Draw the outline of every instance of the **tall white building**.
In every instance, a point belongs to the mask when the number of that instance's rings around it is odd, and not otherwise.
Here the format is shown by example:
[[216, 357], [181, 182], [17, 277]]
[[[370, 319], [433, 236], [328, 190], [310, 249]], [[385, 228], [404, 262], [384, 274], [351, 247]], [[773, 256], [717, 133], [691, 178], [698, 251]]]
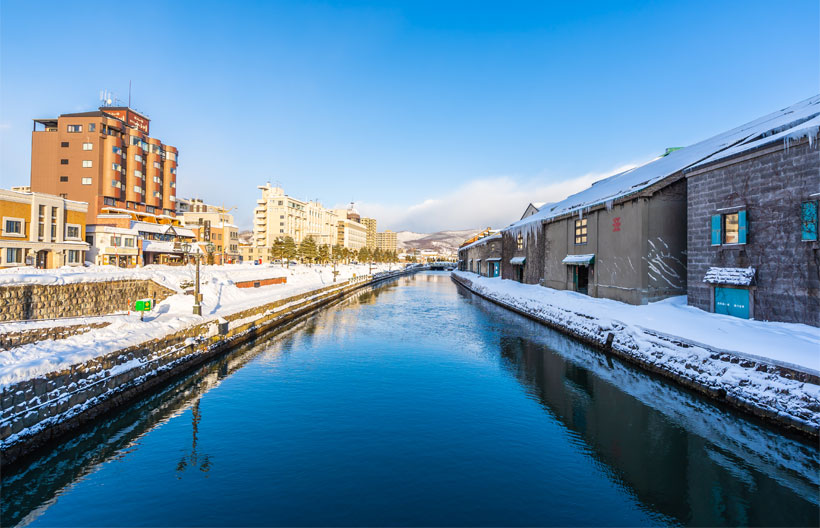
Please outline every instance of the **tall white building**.
[[294, 198], [285, 194], [282, 188], [269, 183], [258, 187], [262, 192], [262, 198], [257, 200], [257, 206], [254, 211], [253, 238], [253, 244], [258, 247], [271, 247], [276, 238], [290, 236], [298, 244], [308, 236], [312, 236], [318, 245], [333, 245], [337, 243], [337, 216], [333, 210], [325, 209], [319, 201], [305, 201]]

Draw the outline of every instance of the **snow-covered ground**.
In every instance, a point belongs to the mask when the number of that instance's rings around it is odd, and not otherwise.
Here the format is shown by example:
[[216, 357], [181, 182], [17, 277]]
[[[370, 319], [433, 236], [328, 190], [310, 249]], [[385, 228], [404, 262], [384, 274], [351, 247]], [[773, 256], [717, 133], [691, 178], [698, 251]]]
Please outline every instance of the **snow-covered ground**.
[[792, 366], [800, 370], [820, 373], [820, 328], [799, 324], [746, 320], [726, 315], [709, 313], [686, 304], [686, 296], [680, 296], [645, 305], [635, 306], [607, 299], [593, 298], [576, 292], [551, 289], [536, 285], [521, 284], [515, 281], [483, 277], [473, 273], [458, 272], [483, 289], [530, 306], [556, 307], [583, 314], [608, 322], [617, 322], [668, 335], [718, 351], [726, 351], [784, 366]]
[[[123, 269], [110, 266], [93, 266], [86, 268], [66, 267], [54, 270], [42, 270], [28, 267], [0, 270], [0, 285], [23, 284], [57, 284], [139, 278], [150, 279], [178, 292], [160, 303], [140, 321], [139, 313], [132, 312], [107, 316], [13, 323], [0, 323], [0, 333], [13, 332], [50, 325], [66, 325], [105, 321], [111, 322], [109, 326], [64, 339], [33, 343], [0, 352], [0, 387], [62, 369], [114, 351], [160, 337], [188, 326], [333, 284], [332, 266], [300, 265], [284, 268], [279, 265], [234, 264], [230, 265], [201, 267], [202, 317], [192, 314], [193, 296], [182, 294], [181, 283], [193, 283], [195, 274], [193, 266], [178, 267], [154, 265], [133, 269]], [[366, 265], [339, 265], [337, 281], [344, 281], [354, 276], [368, 275], [370, 268]], [[235, 282], [280, 277], [287, 277], [287, 283], [256, 288], [236, 288]], [[373, 265], [373, 273], [390, 269], [398, 269], [399, 265]]]

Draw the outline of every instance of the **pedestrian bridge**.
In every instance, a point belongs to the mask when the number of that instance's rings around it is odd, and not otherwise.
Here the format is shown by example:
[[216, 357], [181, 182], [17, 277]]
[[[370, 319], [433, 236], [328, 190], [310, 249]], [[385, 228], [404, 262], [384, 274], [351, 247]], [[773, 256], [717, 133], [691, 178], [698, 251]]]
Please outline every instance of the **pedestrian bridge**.
[[428, 268], [432, 270], [452, 270], [456, 268], [456, 262], [432, 262], [427, 264]]

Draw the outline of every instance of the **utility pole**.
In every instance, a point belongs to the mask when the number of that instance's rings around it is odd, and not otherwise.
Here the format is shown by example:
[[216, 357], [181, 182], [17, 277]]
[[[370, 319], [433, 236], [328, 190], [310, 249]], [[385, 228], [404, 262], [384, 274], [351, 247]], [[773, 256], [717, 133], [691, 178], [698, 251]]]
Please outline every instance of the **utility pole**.
[[200, 263], [201, 257], [200, 253], [197, 253], [196, 268], [195, 295], [195, 302], [193, 308], [193, 314], [202, 316], [201, 300], [200, 287]]

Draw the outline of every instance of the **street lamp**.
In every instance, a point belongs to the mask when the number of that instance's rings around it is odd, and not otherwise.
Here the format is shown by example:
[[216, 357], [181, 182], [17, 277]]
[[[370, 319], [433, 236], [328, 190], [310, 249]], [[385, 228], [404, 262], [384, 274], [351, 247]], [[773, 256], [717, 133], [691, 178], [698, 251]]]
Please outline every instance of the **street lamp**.
[[215, 246], [213, 243], [209, 242], [206, 246], [206, 250], [208, 253], [208, 261], [209, 265], [214, 263], [214, 259], [213, 255], [215, 250]]
[[[193, 315], [202, 315], [200, 288], [200, 255], [197, 251], [196, 258], [196, 268], [195, 291], [195, 301], [193, 307]], [[182, 250], [187, 256], [192, 248], [192, 245], [188, 243], [182, 243]]]

